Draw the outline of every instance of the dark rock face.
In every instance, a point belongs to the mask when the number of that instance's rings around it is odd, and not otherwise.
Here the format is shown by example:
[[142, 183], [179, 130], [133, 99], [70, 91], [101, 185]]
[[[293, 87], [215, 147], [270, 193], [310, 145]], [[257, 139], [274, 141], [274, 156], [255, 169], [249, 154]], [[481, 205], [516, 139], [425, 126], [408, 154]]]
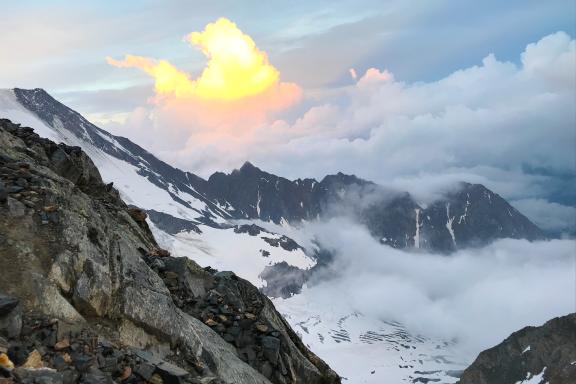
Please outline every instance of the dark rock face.
[[292, 222], [315, 218], [321, 209], [315, 197], [317, 181], [310, 179], [292, 181], [264, 172], [247, 162], [239, 170], [235, 170], [231, 174], [215, 173], [207, 180], [207, 196], [225, 206], [227, 201], [234, 209], [233, 214], [235, 218], [259, 218], [265, 221], [272, 221], [279, 224], [282, 220]]
[[4, 295], [0, 293], [0, 337], [12, 338], [20, 334], [22, 326], [22, 310], [17, 298]]
[[421, 248], [434, 251], [450, 252], [460, 248], [479, 246], [500, 238], [513, 238], [533, 240], [545, 238], [543, 232], [497, 194], [478, 184], [461, 183], [456, 190], [428, 207], [422, 207], [407, 193], [387, 190], [373, 183], [342, 173], [327, 176], [320, 182], [310, 179], [291, 181], [262, 171], [251, 164], [247, 163], [230, 174], [216, 173], [208, 179], [208, 196], [223, 205], [227, 202], [237, 210], [231, 214], [237, 218], [260, 219], [280, 223], [284, 220], [293, 223], [344, 214], [351, 216], [368, 228], [373, 235], [383, 243], [396, 248]]
[[[501, 197], [481, 185], [475, 184], [462, 183], [457, 191], [448, 194], [444, 200], [436, 202], [420, 213], [422, 240], [428, 248], [435, 249], [459, 248], [484, 245], [493, 239], [508, 238], [534, 240], [544, 239], [545, 236], [542, 231]], [[445, 222], [443, 230], [438, 231], [438, 226]]]
[[[79, 149], [40, 138], [30, 128], [23, 128], [6, 120], [0, 120], [0, 179], [7, 188], [6, 199], [0, 203], [0, 258], [3, 262], [0, 278], [0, 346], [7, 344], [8, 356], [0, 356], [0, 366], [6, 358], [2, 373], [21, 383], [110, 383], [114, 380], [138, 383], [224, 383], [247, 384], [286, 383], [339, 383], [339, 379], [325, 364], [306, 349], [267, 299], [247, 282], [233, 279], [233, 274], [212, 274], [201, 269], [190, 260], [174, 258], [159, 248], [148, 227], [144, 210], [126, 205], [112, 186], [102, 183], [99, 172], [88, 157]], [[249, 357], [242, 358], [237, 346], [235, 316], [245, 316], [249, 308], [258, 323], [250, 326], [248, 336], [242, 336], [242, 348], [250, 348]], [[39, 364], [55, 370], [42, 375], [34, 370]], [[212, 305], [213, 294], [229, 306], [222, 311], [219, 303]], [[274, 344], [265, 336], [276, 337], [280, 342], [277, 359]], [[209, 314], [218, 327], [206, 323], [202, 313]]]
[[[527, 327], [514, 333], [500, 344], [481, 353], [470, 367], [465, 370], [461, 376], [459, 384], [515, 384], [531, 378], [535, 380], [529, 382], [556, 384], [571, 384], [576, 382], [576, 314], [571, 314], [566, 316], [553, 319], [539, 327]], [[539, 377], [540, 381], [534, 378]]]

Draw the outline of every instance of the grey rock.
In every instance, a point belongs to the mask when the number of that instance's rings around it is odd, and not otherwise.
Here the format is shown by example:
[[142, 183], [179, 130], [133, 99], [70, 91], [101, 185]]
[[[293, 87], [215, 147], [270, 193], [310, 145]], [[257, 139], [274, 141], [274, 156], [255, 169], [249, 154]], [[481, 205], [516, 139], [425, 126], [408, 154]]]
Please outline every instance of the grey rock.
[[0, 203], [1, 203], [5, 202], [8, 196], [8, 192], [6, 188], [4, 183], [1, 180], [0, 183]]
[[8, 186], [7, 191], [8, 193], [13, 194], [22, 192], [24, 189], [22, 186], [14, 185], [10, 186]]
[[218, 272], [214, 275], [216, 278], [231, 279], [235, 278], [236, 276], [234, 272], [230, 271], [221, 271], [219, 272]]
[[97, 369], [92, 368], [87, 372], [80, 377], [79, 383], [84, 384], [114, 384], [114, 381], [110, 375]]
[[15, 182], [16, 185], [22, 187], [24, 189], [26, 189], [28, 187], [28, 183], [26, 179], [22, 178], [18, 178]]
[[262, 339], [262, 346], [264, 355], [268, 361], [269, 361], [274, 365], [276, 365], [278, 361], [280, 349], [280, 341], [278, 338], [270, 336], [264, 336]]
[[16, 218], [24, 216], [26, 212], [26, 207], [24, 204], [17, 200], [11, 197], [7, 198], [8, 211], [9, 215]]
[[167, 362], [162, 362], [156, 367], [165, 384], [181, 384], [186, 381], [186, 379], [191, 375], [187, 371], [174, 365]]
[[13, 297], [0, 294], [0, 335], [9, 338], [17, 337], [20, 333], [22, 328], [22, 308], [19, 304], [19, 300]]
[[13, 373], [14, 376], [18, 382], [25, 384], [64, 384], [64, 377], [62, 373], [53, 370], [47, 369], [36, 369], [16, 368]]
[[98, 356], [97, 360], [99, 369], [105, 372], [113, 372], [117, 371], [119, 367], [118, 365], [118, 361], [117, 357], [113, 356]]
[[53, 365], [55, 369], [59, 371], [63, 371], [68, 365], [63, 356], [61, 355], [56, 355], [53, 360]]
[[95, 365], [95, 360], [93, 356], [85, 355], [81, 353], [76, 353], [78, 354], [73, 354], [72, 357], [73, 363], [76, 369], [81, 372], [86, 372], [90, 369]]
[[7, 315], [15, 309], [19, 303], [19, 301], [17, 298], [1, 294], [0, 295], [0, 316], [4, 316]]
[[150, 378], [154, 373], [156, 368], [154, 365], [144, 362], [140, 364], [135, 368], [134, 372], [145, 380], [148, 381]]
[[80, 376], [76, 371], [71, 370], [67, 370], [63, 372], [62, 371], [63, 379], [63, 384], [75, 384], [77, 383]]

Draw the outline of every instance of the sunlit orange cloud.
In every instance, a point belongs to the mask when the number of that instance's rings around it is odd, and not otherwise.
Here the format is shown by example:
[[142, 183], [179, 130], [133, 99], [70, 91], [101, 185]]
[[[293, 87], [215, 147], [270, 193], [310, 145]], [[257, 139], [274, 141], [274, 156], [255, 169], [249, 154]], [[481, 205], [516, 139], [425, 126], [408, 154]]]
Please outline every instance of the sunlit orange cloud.
[[156, 91], [160, 94], [172, 94], [178, 97], [195, 97], [210, 100], [235, 100], [260, 94], [273, 87], [279, 83], [279, 71], [269, 63], [266, 53], [259, 50], [251, 37], [244, 33], [231, 21], [225, 18], [220, 18], [216, 22], [208, 24], [202, 32], [193, 32], [186, 36], [187, 41], [201, 50], [208, 57], [208, 62], [201, 75], [196, 79], [191, 79], [188, 75], [165, 60], [156, 60], [139, 56], [127, 55], [122, 61], [107, 57], [107, 63], [119, 67], [133, 67], [141, 69], [154, 78]]
[[[204, 142], [219, 140], [225, 136], [232, 137], [236, 140], [243, 138], [247, 140], [257, 125], [265, 123], [271, 114], [284, 110], [298, 102], [302, 96], [302, 89], [294, 83], [280, 82], [280, 72], [271, 65], [265, 52], [259, 50], [252, 38], [243, 32], [231, 21], [225, 18], [221, 18], [207, 25], [202, 32], [192, 32], [185, 37], [186, 41], [203, 52], [208, 60], [201, 74], [196, 79], [165, 60], [158, 60], [139, 56], [127, 55], [120, 61], [107, 56], [107, 62], [111, 65], [124, 68], [129, 67], [138, 68], [154, 78], [156, 98], [152, 99], [155, 105], [152, 115], [157, 119], [169, 119], [172, 126], [185, 127], [192, 139]], [[156, 125], [165, 123], [156, 121]]]
[[156, 92], [161, 94], [172, 93], [178, 97], [194, 94], [195, 86], [194, 82], [190, 80], [189, 76], [175, 67], [166, 60], [156, 60], [144, 57], [131, 55], [126, 55], [124, 60], [116, 60], [110, 57], [107, 57], [108, 64], [121, 68], [134, 67], [139, 68], [144, 71], [155, 79], [155, 86]]

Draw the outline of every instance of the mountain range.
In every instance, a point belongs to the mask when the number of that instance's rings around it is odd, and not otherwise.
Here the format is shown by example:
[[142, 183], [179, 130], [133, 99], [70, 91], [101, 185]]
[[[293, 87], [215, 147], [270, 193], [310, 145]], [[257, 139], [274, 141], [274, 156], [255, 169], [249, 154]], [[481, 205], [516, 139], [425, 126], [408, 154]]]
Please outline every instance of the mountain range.
[[[314, 270], [331, 262], [331, 253], [313, 240], [307, 241], [298, 231], [308, 223], [344, 216], [361, 224], [380, 244], [413, 252], [427, 251], [447, 255], [457, 250], [485, 245], [498, 239], [509, 238], [533, 240], [545, 239], [547, 235], [498, 194], [479, 184], [459, 183], [437, 200], [427, 204], [417, 201], [409, 192], [394, 190], [354, 176], [340, 173], [326, 176], [320, 180], [308, 179], [290, 180], [264, 171], [249, 162], [229, 173], [217, 172], [206, 179], [171, 166], [127, 138], [113, 135], [91, 123], [78, 113], [59, 102], [42, 89], [16, 89], [0, 90], [0, 116], [33, 128], [39, 136], [67, 144], [66, 151], [81, 150], [91, 158], [105, 182], [107, 191], [117, 191], [138, 219], [146, 222], [159, 246], [175, 254], [185, 254], [204, 267], [211, 266], [219, 270], [232, 270], [271, 297], [288, 297], [298, 292]], [[283, 313], [305, 341], [313, 336], [334, 345], [343, 345], [350, 341], [350, 334], [357, 334], [362, 348], [369, 347], [368, 355], [375, 352], [390, 354], [389, 359], [398, 361], [398, 375], [422, 382], [442, 380], [455, 382], [454, 372], [464, 367], [449, 359], [450, 344], [409, 334], [401, 324], [375, 322], [357, 313], [338, 313], [335, 325], [320, 315], [297, 310], [290, 312]], [[212, 284], [218, 284], [210, 277], [201, 275]], [[32, 143], [28, 151], [41, 150]], [[51, 153], [48, 160], [54, 162], [53, 156], [65, 156]]]
[[[79, 114], [57, 101], [42, 89], [25, 90], [25, 89], [2, 90], [4, 100], [11, 99], [12, 107], [25, 109], [52, 131], [50, 135], [81, 147], [89, 153], [98, 150], [116, 162], [121, 161], [132, 167], [140, 177], [168, 194], [175, 209], [188, 211], [185, 215], [173, 214], [173, 210], [159, 210], [146, 206], [152, 212], [151, 220], [162, 228], [171, 227], [170, 233], [181, 227], [183, 231], [201, 224], [217, 228], [226, 227], [225, 222], [245, 219], [293, 225], [346, 212], [351, 214], [369, 230], [371, 234], [381, 242], [396, 248], [420, 248], [438, 252], [450, 252], [460, 248], [480, 246], [499, 238], [519, 238], [534, 240], [546, 238], [540, 229], [497, 194], [478, 184], [460, 183], [438, 200], [427, 206], [420, 204], [407, 192], [390, 190], [352, 175], [338, 174], [325, 176], [322, 180], [308, 179], [291, 180], [265, 172], [248, 162], [229, 174], [218, 172], [213, 174], [206, 180], [192, 173], [172, 167], [128, 139], [110, 134], [89, 122]], [[122, 180], [113, 180], [123, 193]], [[176, 218], [169, 225], [168, 214]]]

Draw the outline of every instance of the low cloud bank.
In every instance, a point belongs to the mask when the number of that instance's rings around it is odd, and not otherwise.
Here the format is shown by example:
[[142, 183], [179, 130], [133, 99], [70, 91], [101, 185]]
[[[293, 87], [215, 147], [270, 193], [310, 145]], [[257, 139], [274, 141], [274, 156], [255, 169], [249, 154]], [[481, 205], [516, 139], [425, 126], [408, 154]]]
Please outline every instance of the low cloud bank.
[[512, 332], [528, 325], [538, 325], [554, 317], [576, 311], [576, 242], [572, 240], [558, 240], [538, 242], [504, 239], [480, 249], [461, 250], [449, 256], [395, 250], [377, 243], [364, 228], [344, 218], [339, 218], [322, 223], [310, 223], [302, 230], [314, 236], [322, 247], [331, 250], [335, 257], [334, 263], [328, 269], [322, 270], [313, 276], [303, 294], [318, 308], [327, 303], [341, 305], [378, 319], [399, 321], [414, 333], [457, 341], [461, 347], [473, 354], [500, 342]]

